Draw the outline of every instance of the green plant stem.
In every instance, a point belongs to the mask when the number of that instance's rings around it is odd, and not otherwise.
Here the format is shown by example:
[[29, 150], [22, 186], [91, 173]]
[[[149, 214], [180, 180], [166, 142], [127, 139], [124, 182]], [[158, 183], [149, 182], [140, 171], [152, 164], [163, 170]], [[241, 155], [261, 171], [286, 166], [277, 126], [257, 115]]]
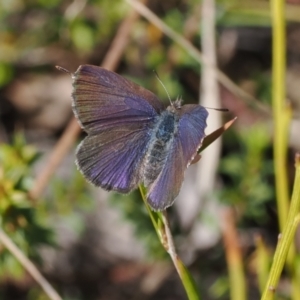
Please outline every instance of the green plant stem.
[[152, 211], [147, 202], [146, 197], [146, 189], [141, 185], [139, 185], [140, 192], [144, 203], [151, 220], [159, 239], [162, 244], [163, 244], [162, 225], [163, 221], [162, 220], [162, 216], [160, 212], [156, 212]]
[[[280, 231], [282, 231], [287, 219], [289, 203], [288, 178], [286, 164], [288, 137], [288, 131], [291, 115], [291, 111], [285, 100], [286, 94], [285, 88], [286, 50], [286, 36], [285, 32], [286, 28], [285, 19], [285, 0], [271, 0], [272, 16], [273, 42], [273, 64], [272, 81], [274, 132], [274, 155], [276, 190], [277, 207], [279, 218], [279, 223]], [[292, 289], [292, 299], [300, 299], [300, 291], [299, 287], [300, 283], [300, 279], [298, 273], [294, 271], [295, 265], [295, 246], [291, 244], [291, 248], [287, 258], [287, 264], [288, 270], [291, 275]]]
[[274, 155], [276, 190], [278, 214], [279, 214], [279, 224], [281, 232], [285, 223], [288, 212], [288, 202], [289, 198], [288, 194], [287, 171], [286, 167], [287, 145], [287, 128], [286, 105], [285, 77], [286, 61], [286, 40], [285, 33], [284, 0], [271, 0], [273, 32], [273, 41], [272, 84], [272, 89], [274, 128]]
[[268, 278], [270, 262], [271, 262], [271, 257], [269, 252], [261, 236], [260, 235], [255, 238], [256, 242], [255, 241], [256, 247], [256, 266], [258, 281], [260, 293], [262, 294], [264, 290], [264, 288], [267, 282]]
[[177, 253], [176, 250], [168, 219], [167, 215], [167, 211], [166, 210], [162, 212], [162, 213], [165, 232], [165, 243], [164, 243], [166, 251], [168, 252], [179, 275], [186, 292], [189, 300], [196, 300], [200, 299], [200, 297], [194, 280], [188, 270], [185, 266], [180, 258]]
[[[291, 203], [286, 224], [282, 234], [279, 237], [279, 241], [275, 252], [274, 259], [271, 269], [269, 277], [261, 300], [272, 300], [284, 265], [291, 245], [292, 245], [295, 232], [300, 221], [300, 154], [296, 154], [296, 173]], [[293, 295], [297, 295], [293, 293], [292, 299], [300, 299]], [[297, 286], [292, 287], [296, 288]], [[299, 283], [298, 288], [299, 290]]]
[[201, 298], [198, 290], [194, 280], [190, 273], [181, 260], [176, 251], [173, 238], [168, 220], [166, 211], [160, 212], [156, 212], [152, 211], [148, 204], [146, 200], [146, 192], [145, 187], [139, 186], [142, 197], [145, 205], [154, 227], [161, 243], [170, 256], [176, 269], [178, 273], [187, 295], [189, 300], [200, 300]]

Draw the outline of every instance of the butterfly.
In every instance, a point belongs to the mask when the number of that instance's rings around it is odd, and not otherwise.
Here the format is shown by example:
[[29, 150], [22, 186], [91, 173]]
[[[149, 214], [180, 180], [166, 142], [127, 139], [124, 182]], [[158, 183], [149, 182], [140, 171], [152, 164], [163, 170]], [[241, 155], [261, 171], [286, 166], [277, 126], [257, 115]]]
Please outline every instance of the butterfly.
[[153, 210], [159, 211], [164, 210], [172, 204], [179, 193], [184, 177], [185, 171], [196, 155], [205, 136], [206, 120], [208, 116], [207, 110], [202, 106], [189, 104], [181, 106], [181, 100], [178, 99], [166, 107], [162, 103], [153, 93], [113, 72], [93, 65], [81, 65], [73, 75], [72, 109], [82, 128], [87, 133], [87, 137], [78, 146], [76, 154], [76, 163], [79, 169], [86, 179], [95, 185], [109, 191], [113, 190], [122, 193], [129, 193], [142, 183], [147, 189], [147, 202]]

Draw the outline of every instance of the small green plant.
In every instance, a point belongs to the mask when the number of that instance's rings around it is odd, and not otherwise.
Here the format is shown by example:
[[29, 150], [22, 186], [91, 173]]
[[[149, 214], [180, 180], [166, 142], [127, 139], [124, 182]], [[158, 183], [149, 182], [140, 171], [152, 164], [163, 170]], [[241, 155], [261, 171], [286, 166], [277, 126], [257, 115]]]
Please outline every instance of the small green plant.
[[[36, 206], [28, 196], [28, 192], [32, 185], [31, 169], [33, 164], [39, 156], [35, 148], [26, 144], [23, 135], [19, 134], [14, 137], [12, 145], [4, 144], [0, 145], [0, 226], [9, 236], [22, 250], [25, 255], [37, 262], [41, 261], [37, 250], [39, 245], [54, 245], [53, 235], [51, 229], [44, 225], [37, 215]], [[24, 275], [24, 270], [16, 259], [5, 248], [0, 248], [0, 280], [10, 277], [15, 278], [20, 278]]]
[[221, 160], [220, 169], [224, 179], [224, 187], [221, 198], [230, 205], [235, 205], [242, 215], [247, 219], [251, 219], [260, 224], [266, 223], [269, 219], [266, 205], [271, 203], [274, 198], [274, 189], [272, 185], [273, 171], [272, 159], [268, 157], [268, 153], [271, 143], [267, 128], [263, 124], [258, 124], [248, 128], [247, 132], [241, 131], [234, 139], [238, 145], [237, 152], [231, 151], [231, 153]]

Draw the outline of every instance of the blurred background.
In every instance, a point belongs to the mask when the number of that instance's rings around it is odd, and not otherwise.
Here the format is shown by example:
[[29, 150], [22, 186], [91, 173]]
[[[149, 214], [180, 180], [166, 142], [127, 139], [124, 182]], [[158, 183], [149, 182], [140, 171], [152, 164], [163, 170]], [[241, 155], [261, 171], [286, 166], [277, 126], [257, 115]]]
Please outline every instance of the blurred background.
[[[259, 299], [264, 285], [280, 229], [276, 197], [273, 154], [272, 83], [272, 35], [270, 2], [263, 0], [219, 0], [206, 11], [205, 2], [192, 0], [144, 1], [145, 5], [176, 33], [198, 49], [203, 49], [214, 64], [248, 95], [242, 95], [221, 80], [219, 84], [210, 76], [205, 64], [200, 64], [182, 42], [176, 42], [152, 22], [136, 13], [128, 1], [116, 0], [1, 0], [0, 6], [0, 227], [19, 248], [39, 269], [64, 299], [80, 300], [156, 299], [186, 299], [184, 289], [168, 256], [160, 244], [138, 191], [125, 195], [109, 193], [91, 186], [77, 170], [74, 163], [76, 146], [85, 136], [74, 120], [71, 108], [72, 79], [69, 75], [58, 71], [54, 66], [59, 65], [74, 73], [80, 64], [103, 65], [149, 89], [168, 105], [167, 95], [151, 70], [156, 70], [172, 98], [182, 97], [185, 103], [202, 103], [210, 107], [227, 107], [230, 113], [209, 111], [207, 134], [236, 116], [238, 121], [216, 143], [205, 150], [200, 163], [189, 167], [180, 196], [170, 211], [170, 220], [178, 252], [194, 276], [203, 299], [231, 299], [229, 271], [231, 246], [235, 247], [242, 264], [241, 277], [245, 279], [245, 286], [241, 285], [246, 299]], [[300, 1], [290, 0], [286, 2], [286, 82], [281, 82], [286, 88], [286, 97], [292, 111], [287, 140], [286, 178], [290, 196], [294, 178], [294, 155], [300, 148], [300, 25]], [[20, 299], [39, 300], [48, 299], [38, 285], [0, 241], [0, 299], [11, 300]], [[291, 299], [291, 275], [286, 271], [279, 284], [277, 299]], [[300, 232], [296, 236], [296, 246], [300, 247]], [[294, 262], [299, 274], [299, 257]], [[215, 86], [209, 89], [207, 82], [215, 82]]]

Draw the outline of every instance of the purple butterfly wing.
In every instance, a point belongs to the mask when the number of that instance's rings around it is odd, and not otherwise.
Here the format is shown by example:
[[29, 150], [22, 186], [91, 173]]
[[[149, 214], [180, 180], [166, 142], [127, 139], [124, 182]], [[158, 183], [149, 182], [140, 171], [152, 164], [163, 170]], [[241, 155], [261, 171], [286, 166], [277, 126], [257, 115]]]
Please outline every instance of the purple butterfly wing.
[[184, 173], [187, 167], [191, 162], [199, 149], [205, 136], [204, 130], [205, 130], [208, 113], [206, 109], [199, 105], [185, 105], [177, 110], [180, 117], [178, 127], [178, 131], [173, 141], [173, 144], [168, 155], [166, 162], [161, 172], [156, 180], [149, 186], [148, 191], [147, 200], [150, 206], [155, 210], [163, 210], [172, 204], [179, 193], [184, 177]]
[[87, 136], [77, 149], [77, 159], [76, 163], [81, 171], [90, 182], [107, 190], [114, 190], [123, 193], [127, 193], [136, 188], [140, 181], [140, 167], [147, 148], [148, 140], [148, 136], [143, 129], [141, 130], [117, 127], [108, 131], [104, 131], [99, 134]]
[[98, 133], [103, 130], [107, 130], [116, 126], [131, 126], [135, 124], [138, 128], [152, 121], [155, 116], [163, 109], [163, 105], [154, 94], [138, 85], [126, 79], [115, 73], [99, 67], [90, 65], [81, 65], [73, 75], [74, 82], [73, 83], [74, 88], [73, 95], [73, 110], [75, 115], [78, 119], [83, 129], [88, 133]]
[[99, 67], [87, 65], [81, 65], [73, 76], [73, 110], [84, 130], [89, 134], [79, 146], [77, 152], [77, 165], [86, 178], [96, 185], [108, 190], [115, 190], [124, 193], [128, 192], [135, 188], [140, 181], [140, 169], [147, 147], [151, 130], [159, 111], [164, 108], [155, 95], [141, 87], [115, 73]]

